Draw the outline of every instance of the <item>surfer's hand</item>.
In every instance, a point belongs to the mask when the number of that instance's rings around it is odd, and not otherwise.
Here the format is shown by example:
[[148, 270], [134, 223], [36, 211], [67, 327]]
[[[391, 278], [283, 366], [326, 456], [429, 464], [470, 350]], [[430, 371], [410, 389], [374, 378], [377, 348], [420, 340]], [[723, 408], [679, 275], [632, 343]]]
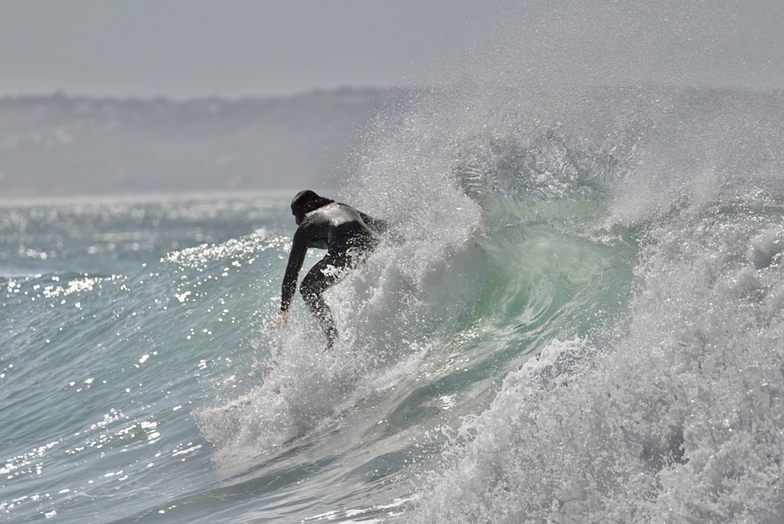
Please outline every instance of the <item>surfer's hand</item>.
[[286, 326], [289, 320], [289, 312], [281, 310], [277, 314], [271, 326], [273, 330], [278, 330]]

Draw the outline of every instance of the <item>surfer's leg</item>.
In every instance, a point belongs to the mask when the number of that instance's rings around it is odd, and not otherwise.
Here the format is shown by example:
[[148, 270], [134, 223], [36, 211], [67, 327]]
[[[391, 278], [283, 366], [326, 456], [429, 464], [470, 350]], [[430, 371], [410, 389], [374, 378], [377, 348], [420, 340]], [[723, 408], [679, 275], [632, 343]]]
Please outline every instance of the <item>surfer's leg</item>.
[[306, 304], [321, 326], [327, 337], [327, 350], [331, 347], [337, 338], [338, 334], [330, 308], [323, 299], [323, 292], [330, 286], [337, 282], [342, 276], [344, 268], [334, 262], [338, 262], [328, 256], [313, 266], [303, 280], [300, 286], [300, 291]]

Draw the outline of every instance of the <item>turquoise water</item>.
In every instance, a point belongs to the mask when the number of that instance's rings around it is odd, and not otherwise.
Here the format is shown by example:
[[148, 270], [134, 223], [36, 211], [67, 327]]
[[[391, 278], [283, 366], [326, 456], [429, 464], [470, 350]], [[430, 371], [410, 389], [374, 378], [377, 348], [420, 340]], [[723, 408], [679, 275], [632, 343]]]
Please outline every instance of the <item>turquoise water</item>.
[[[6, 521], [115, 522], [549, 522], [778, 521], [783, 514], [781, 485], [784, 295], [780, 277], [784, 240], [779, 125], [765, 120], [780, 96], [662, 91], [608, 94], [572, 106], [567, 120], [538, 106], [538, 122], [523, 109], [535, 92], [509, 98], [467, 88], [414, 101], [404, 110], [383, 115], [353, 161], [355, 169], [334, 196], [393, 224], [392, 231], [366, 264], [328, 294], [342, 337], [333, 350], [323, 354], [324, 336], [297, 298], [286, 330], [271, 330], [294, 224], [285, 197], [13, 206], [0, 208], [0, 348], [0, 514]], [[715, 151], [697, 163], [693, 151]]]

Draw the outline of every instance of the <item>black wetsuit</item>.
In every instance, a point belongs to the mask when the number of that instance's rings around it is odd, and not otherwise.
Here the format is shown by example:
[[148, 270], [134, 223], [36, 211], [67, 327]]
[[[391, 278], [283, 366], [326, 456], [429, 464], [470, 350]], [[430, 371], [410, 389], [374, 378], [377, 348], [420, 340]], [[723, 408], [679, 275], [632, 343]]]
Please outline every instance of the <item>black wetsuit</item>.
[[327, 249], [327, 255], [314, 265], [301, 282], [300, 291], [307, 305], [319, 322], [327, 335], [329, 348], [337, 337], [337, 332], [331, 312], [323, 299], [322, 294], [327, 288], [340, 280], [351, 269], [366, 259], [378, 243], [375, 233], [384, 233], [387, 228], [387, 223], [364, 214], [345, 204], [331, 203], [309, 212], [299, 226], [293, 238], [293, 242], [282, 286], [281, 311], [287, 312], [295, 293], [298, 276], [303, 264], [308, 248]]

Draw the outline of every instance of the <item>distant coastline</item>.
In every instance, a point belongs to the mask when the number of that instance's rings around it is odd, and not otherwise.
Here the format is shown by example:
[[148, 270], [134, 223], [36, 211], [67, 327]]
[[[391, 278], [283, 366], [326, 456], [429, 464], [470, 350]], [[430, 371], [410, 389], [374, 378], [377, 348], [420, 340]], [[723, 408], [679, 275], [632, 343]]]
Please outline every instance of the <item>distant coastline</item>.
[[318, 91], [277, 98], [209, 98], [186, 100], [116, 98], [93, 98], [56, 93], [49, 96], [11, 96], [0, 98], [0, 205], [69, 201], [94, 198], [115, 199], [179, 198], [184, 195], [229, 195], [264, 194], [302, 187], [335, 187], [345, 174], [347, 156], [357, 142], [359, 133], [385, 105], [407, 99], [408, 91], [401, 89], [344, 88], [332, 91]]

